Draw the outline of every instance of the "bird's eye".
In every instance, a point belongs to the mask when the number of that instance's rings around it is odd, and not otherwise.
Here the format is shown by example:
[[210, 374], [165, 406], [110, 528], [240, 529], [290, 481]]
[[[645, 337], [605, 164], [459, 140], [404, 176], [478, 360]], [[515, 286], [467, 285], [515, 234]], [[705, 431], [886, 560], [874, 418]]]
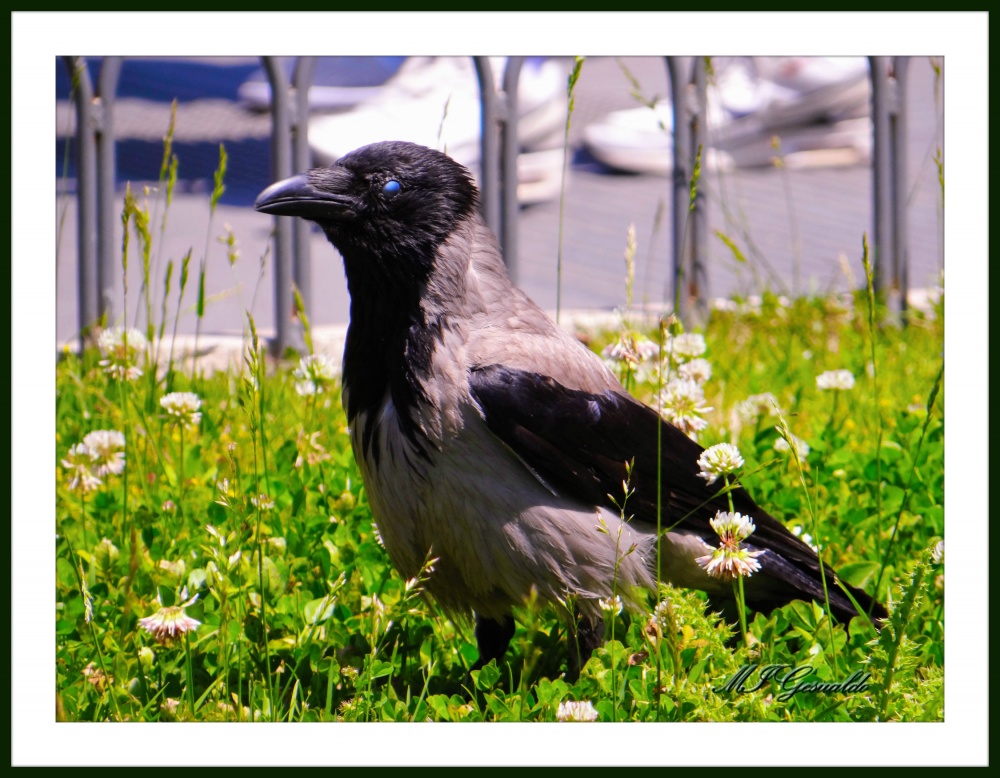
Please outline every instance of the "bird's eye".
[[391, 198], [400, 192], [401, 186], [399, 182], [395, 180], [389, 180], [384, 185], [382, 189], [383, 195], [387, 198]]

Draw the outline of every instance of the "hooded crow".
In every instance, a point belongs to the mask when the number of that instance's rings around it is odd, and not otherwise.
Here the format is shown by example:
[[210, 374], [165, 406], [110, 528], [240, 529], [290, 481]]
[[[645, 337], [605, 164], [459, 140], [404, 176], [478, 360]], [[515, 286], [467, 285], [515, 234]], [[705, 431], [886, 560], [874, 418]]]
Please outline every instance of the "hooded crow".
[[[732, 583], [709, 575], [695, 560], [712, 553], [720, 541], [708, 522], [729, 500], [697, 473], [702, 447], [627, 392], [599, 357], [562, 329], [509, 280], [497, 240], [478, 213], [478, 193], [469, 171], [443, 153], [407, 142], [381, 142], [352, 151], [332, 165], [275, 183], [260, 194], [254, 208], [269, 214], [298, 216], [317, 223], [342, 256], [352, 304], [343, 365], [343, 395], [353, 447], [377, 527], [392, 561], [404, 578], [417, 575], [429, 553], [438, 559], [426, 587], [448, 613], [475, 614], [480, 665], [504, 655], [514, 631], [512, 611], [535, 591], [542, 602], [573, 601], [583, 622], [577, 637], [588, 651], [601, 641], [601, 600], [619, 595], [632, 610], [641, 607], [641, 589], [655, 589], [657, 578], [676, 586], [700, 589], [721, 605], [733, 597]], [[744, 545], [758, 554], [759, 571], [744, 582], [747, 606], [764, 612], [795, 599], [825, 600], [818, 555], [738, 488], [731, 493], [735, 511], [752, 518], [757, 528]], [[858, 613], [826, 566], [827, 589], [833, 614], [844, 623]], [[883, 618], [886, 610], [861, 590], [847, 587], [863, 609]], [[627, 522], [617, 505], [631, 463]]]

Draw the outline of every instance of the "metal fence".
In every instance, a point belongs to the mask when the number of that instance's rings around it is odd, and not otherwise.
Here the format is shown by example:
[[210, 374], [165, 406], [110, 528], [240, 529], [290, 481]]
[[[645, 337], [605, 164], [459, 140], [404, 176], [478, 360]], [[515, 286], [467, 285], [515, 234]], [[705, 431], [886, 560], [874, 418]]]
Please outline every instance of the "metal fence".
[[[115, 95], [123, 58], [105, 57], [94, 84], [81, 57], [64, 57], [64, 64], [73, 79], [76, 121], [78, 224], [78, 314], [81, 334], [101, 318], [113, 319], [114, 207], [115, 177]], [[699, 189], [692, 198], [691, 180], [697, 156], [706, 146], [706, 59], [699, 57], [664, 57], [674, 118], [673, 169], [671, 186], [673, 298], [682, 317], [707, 306], [707, 226], [704, 197]], [[905, 185], [907, 174], [905, 97], [908, 57], [870, 57], [872, 89], [874, 255], [875, 284], [894, 311], [906, 305], [908, 252]], [[479, 83], [482, 122], [481, 145], [481, 206], [486, 222], [499, 237], [512, 278], [517, 279], [518, 204], [516, 195], [518, 139], [516, 98], [523, 57], [509, 57], [498, 89], [488, 57], [473, 57]], [[298, 57], [290, 79], [279, 57], [261, 58], [271, 86], [271, 172], [275, 181], [311, 165], [307, 138], [308, 98], [315, 66], [315, 57]], [[311, 265], [307, 223], [276, 217], [274, 249], [275, 277], [273, 293], [276, 333], [272, 346], [279, 351], [293, 342], [290, 326], [294, 287], [300, 290], [307, 313], [310, 309]]]

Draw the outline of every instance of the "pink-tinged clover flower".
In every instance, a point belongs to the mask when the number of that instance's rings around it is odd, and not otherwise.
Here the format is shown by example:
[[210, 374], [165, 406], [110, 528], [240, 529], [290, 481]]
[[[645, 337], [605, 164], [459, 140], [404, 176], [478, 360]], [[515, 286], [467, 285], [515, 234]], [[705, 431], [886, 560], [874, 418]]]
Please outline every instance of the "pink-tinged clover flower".
[[162, 607], [155, 613], [139, 620], [138, 624], [159, 642], [163, 644], [173, 643], [186, 633], [196, 630], [201, 622], [185, 614], [185, 608], [197, 601], [197, 595], [179, 606], [172, 606]]
[[98, 456], [86, 443], [78, 443], [70, 448], [65, 458], [60, 461], [69, 476], [68, 488], [72, 491], [79, 491], [84, 494], [99, 488], [102, 483], [101, 478], [96, 475], [95, 470], [98, 463]]
[[695, 561], [710, 575], [724, 580], [735, 580], [739, 577], [748, 577], [761, 568], [756, 558], [764, 551], [751, 551], [740, 544], [754, 532], [755, 527], [750, 517], [734, 512], [719, 511], [710, 522], [713, 529], [720, 538], [720, 545], [711, 554], [700, 557]]

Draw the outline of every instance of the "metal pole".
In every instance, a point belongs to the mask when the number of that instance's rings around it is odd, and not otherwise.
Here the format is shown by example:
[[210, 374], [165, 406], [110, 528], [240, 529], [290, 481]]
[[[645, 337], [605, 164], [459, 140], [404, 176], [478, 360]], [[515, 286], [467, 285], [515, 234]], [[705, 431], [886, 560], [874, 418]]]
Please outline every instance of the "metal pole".
[[875, 290], [883, 294], [891, 285], [891, 273], [894, 262], [892, 255], [892, 172], [889, 110], [890, 100], [888, 78], [888, 57], [869, 57], [872, 80], [873, 157], [874, 281]]
[[98, 79], [98, 105], [101, 110], [101, 120], [97, 128], [96, 144], [97, 162], [97, 217], [98, 241], [97, 286], [99, 315], [110, 322], [114, 315], [115, 258], [117, 254], [115, 243], [115, 174], [116, 166], [114, 120], [115, 95], [122, 66], [122, 57], [106, 57], [103, 62]]
[[[290, 134], [289, 82], [282, 69], [282, 58], [266, 56], [261, 58], [271, 86], [272, 137], [271, 146], [271, 167], [273, 180], [277, 181], [292, 176], [292, 164]], [[289, 325], [292, 314], [292, 224], [290, 219], [274, 216], [275, 246], [274, 311], [275, 339], [271, 348], [280, 355], [290, 343]]]
[[694, 315], [700, 317], [706, 306], [707, 294], [707, 264], [705, 260], [707, 227], [702, 189], [698, 186], [694, 202], [690, 196], [690, 188], [696, 156], [700, 147], [705, 153], [706, 123], [706, 77], [703, 59], [697, 59], [692, 63], [688, 57], [665, 57], [670, 82], [673, 122], [672, 224], [673, 232], [673, 273], [672, 277], [674, 308], [682, 320], [689, 322]]
[[518, 198], [518, 166], [519, 140], [517, 96], [520, 75], [524, 57], [510, 57], [504, 73], [502, 99], [504, 104], [503, 119], [501, 126], [501, 157], [503, 201], [501, 211], [501, 232], [499, 236], [507, 271], [513, 282], [517, 284], [518, 266], [518, 226], [520, 206]]
[[[695, 185], [693, 204], [688, 197], [690, 211], [691, 269], [688, 286], [688, 294], [694, 305], [696, 318], [703, 321], [707, 317], [708, 307], [707, 210], [703, 185], [700, 179]], [[703, 171], [708, 150], [707, 137], [707, 79], [705, 57], [695, 57], [692, 79], [695, 103], [693, 107], [690, 155], [693, 162], [700, 153], [700, 162]]]
[[891, 142], [893, 149], [893, 175], [894, 205], [893, 212], [894, 248], [893, 285], [898, 294], [898, 310], [904, 313], [907, 307], [909, 247], [907, 214], [908, 208], [908, 171], [906, 91], [907, 87], [909, 58], [905, 56], [898, 56], [894, 58], [893, 70], [895, 99], [893, 105]]
[[686, 299], [682, 292], [684, 280], [687, 272], [684, 251], [684, 228], [686, 220], [687, 210], [685, 193], [688, 174], [685, 150], [690, 142], [686, 120], [685, 83], [682, 74], [683, 60], [677, 57], [665, 57], [670, 87], [672, 113], [674, 117], [673, 126], [672, 216], [672, 285], [671, 292], [674, 313], [683, 318], [686, 314], [687, 308]]
[[480, 173], [481, 210], [486, 223], [498, 237], [502, 233], [499, 184], [500, 171], [499, 154], [499, 143], [497, 135], [498, 107], [495, 85], [488, 57], [482, 56], [473, 57], [480, 88], [481, 110], [481, 150]]
[[88, 330], [98, 319], [98, 301], [96, 292], [97, 268], [97, 164], [92, 132], [93, 121], [92, 110], [94, 98], [93, 89], [84, 58], [67, 56], [63, 59], [72, 80], [77, 120], [76, 134], [77, 160], [78, 242], [78, 321], [80, 332], [80, 348], [82, 352]]
[[[292, 127], [292, 153], [295, 173], [302, 172], [311, 167], [311, 159], [308, 141], [309, 93], [316, 64], [316, 57], [302, 56], [297, 62], [293, 78], [295, 105]], [[312, 313], [311, 282], [310, 225], [305, 219], [294, 219], [294, 253], [293, 270], [295, 283], [300, 292], [303, 304], [308, 315]]]

